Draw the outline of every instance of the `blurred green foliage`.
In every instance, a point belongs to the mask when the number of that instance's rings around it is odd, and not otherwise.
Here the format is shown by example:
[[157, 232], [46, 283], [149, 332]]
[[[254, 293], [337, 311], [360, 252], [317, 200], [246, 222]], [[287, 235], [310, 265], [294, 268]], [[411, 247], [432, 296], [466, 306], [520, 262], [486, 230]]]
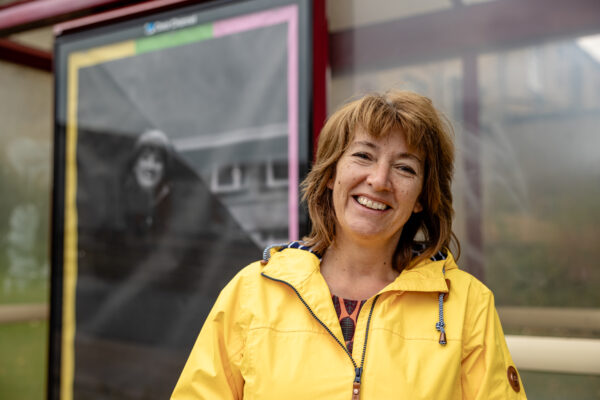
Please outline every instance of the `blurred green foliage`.
[[[0, 185], [2, 192], [0, 199], [0, 308], [4, 305], [29, 303], [46, 304], [49, 299], [50, 178], [51, 174], [49, 140], [40, 140], [29, 138], [24, 135], [0, 137]], [[48, 321], [0, 323], [0, 399], [23, 400], [42, 400], [46, 398], [46, 383], [48, 340]]]
[[48, 322], [35, 322], [0, 324], [0, 399], [25, 400], [45, 399], [46, 393], [47, 338], [48, 332]]
[[42, 303], [48, 302], [49, 250], [50, 226], [49, 222], [50, 210], [50, 154], [47, 141], [41, 141], [25, 138], [17, 138], [8, 142], [0, 154], [0, 184], [3, 194], [0, 198], [0, 304], [29, 302]]
[[600, 292], [598, 288], [600, 281], [600, 270], [597, 266], [600, 253], [598, 242], [600, 235], [600, 185], [589, 184], [600, 179], [600, 170], [592, 174], [583, 175], [589, 179], [556, 177], [554, 182], [537, 182], [531, 176], [526, 204], [519, 204], [498, 188], [493, 188], [484, 218], [484, 255], [486, 276], [485, 282], [495, 294], [497, 305], [548, 307], [600, 307]]
[[494, 293], [497, 305], [553, 307], [600, 307], [600, 292], [597, 285], [600, 280], [600, 269], [593, 267], [592, 258], [585, 263], [588, 271], [584, 276], [574, 273], [575, 266], [568, 262], [562, 262], [558, 254], [563, 250], [550, 244], [535, 244], [518, 242], [488, 243], [485, 250], [488, 257], [486, 261], [486, 283]]

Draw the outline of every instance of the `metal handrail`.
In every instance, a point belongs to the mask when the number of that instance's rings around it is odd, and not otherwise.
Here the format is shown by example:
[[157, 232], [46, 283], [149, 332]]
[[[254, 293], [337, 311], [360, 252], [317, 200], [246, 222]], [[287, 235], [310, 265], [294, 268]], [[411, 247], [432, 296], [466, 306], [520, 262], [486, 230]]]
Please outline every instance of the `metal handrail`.
[[553, 329], [561, 328], [591, 331], [600, 331], [600, 309], [596, 308], [536, 307], [505, 307], [499, 306], [497, 308], [500, 319], [504, 327], [548, 328]]
[[0, 305], [0, 324], [7, 323], [24, 322], [41, 321], [49, 319], [49, 305], [45, 303], [39, 304], [8, 304]]

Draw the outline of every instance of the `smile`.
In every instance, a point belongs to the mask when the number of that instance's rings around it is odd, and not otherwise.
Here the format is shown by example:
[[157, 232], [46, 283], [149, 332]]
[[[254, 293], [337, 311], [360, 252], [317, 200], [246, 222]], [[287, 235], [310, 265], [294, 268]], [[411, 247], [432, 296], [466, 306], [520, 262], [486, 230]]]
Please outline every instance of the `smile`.
[[368, 208], [376, 210], [384, 210], [390, 207], [386, 206], [388, 205], [366, 198], [368, 197], [361, 196], [357, 196], [356, 199], [358, 203]]

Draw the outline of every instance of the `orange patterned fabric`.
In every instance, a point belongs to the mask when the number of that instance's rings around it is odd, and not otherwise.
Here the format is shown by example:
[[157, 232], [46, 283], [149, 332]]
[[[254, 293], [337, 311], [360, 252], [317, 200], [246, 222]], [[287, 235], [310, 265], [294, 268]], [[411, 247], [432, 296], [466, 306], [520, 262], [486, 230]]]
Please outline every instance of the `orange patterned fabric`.
[[357, 318], [360, 311], [366, 300], [358, 301], [360, 300], [351, 300], [339, 298], [338, 296], [332, 295], [332, 298], [337, 315], [339, 320], [346, 346], [349, 352], [352, 353], [353, 341], [356, 325]]

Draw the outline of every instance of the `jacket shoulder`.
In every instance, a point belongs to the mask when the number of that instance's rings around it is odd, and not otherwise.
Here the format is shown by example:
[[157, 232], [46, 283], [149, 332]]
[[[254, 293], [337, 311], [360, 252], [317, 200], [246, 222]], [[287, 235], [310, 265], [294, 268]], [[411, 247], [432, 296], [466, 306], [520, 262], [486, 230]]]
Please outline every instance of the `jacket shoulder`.
[[261, 269], [261, 265], [259, 261], [256, 261], [240, 269], [221, 291], [217, 303], [222, 299], [234, 296], [246, 296], [248, 291], [255, 285], [260, 275]]
[[492, 291], [483, 283], [477, 278], [468, 272], [462, 270], [457, 268], [449, 270], [446, 274], [446, 278], [450, 280], [451, 284], [452, 285], [463, 290], [467, 289], [470, 295], [481, 296], [493, 296]]
[[262, 266], [260, 261], [255, 261], [244, 267], [236, 274], [233, 280], [239, 279], [240, 280], [244, 280], [256, 278], [260, 274]]

